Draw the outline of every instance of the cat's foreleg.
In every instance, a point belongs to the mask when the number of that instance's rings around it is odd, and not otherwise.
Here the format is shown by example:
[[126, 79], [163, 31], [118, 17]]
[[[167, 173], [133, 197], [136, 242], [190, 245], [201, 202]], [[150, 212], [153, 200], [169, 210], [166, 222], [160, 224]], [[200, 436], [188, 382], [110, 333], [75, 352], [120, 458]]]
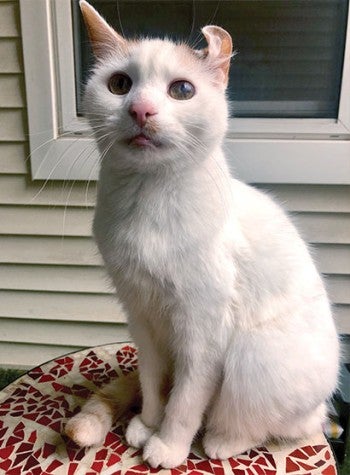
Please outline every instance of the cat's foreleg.
[[126, 433], [126, 439], [128, 444], [134, 447], [139, 448], [143, 447], [154, 432], [158, 427], [162, 419], [164, 412], [164, 399], [162, 396], [162, 390], [166, 379], [164, 360], [159, 353], [147, 333], [143, 333], [143, 339], [142, 343], [139, 347], [138, 359], [139, 363], [140, 378], [142, 393], [142, 410], [141, 414], [134, 416], [128, 426]]
[[182, 355], [175, 364], [174, 385], [165, 411], [165, 415], [159, 431], [150, 438], [144, 449], [144, 459], [153, 467], [173, 468], [181, 464], [187, 456], [190, 450], [191, 443], [201, 424], [203, 414], [216, 387], [217, 373], [213, 358], [206, 345], [204, 341], [199, 346], [197, 355], [188, 353]]

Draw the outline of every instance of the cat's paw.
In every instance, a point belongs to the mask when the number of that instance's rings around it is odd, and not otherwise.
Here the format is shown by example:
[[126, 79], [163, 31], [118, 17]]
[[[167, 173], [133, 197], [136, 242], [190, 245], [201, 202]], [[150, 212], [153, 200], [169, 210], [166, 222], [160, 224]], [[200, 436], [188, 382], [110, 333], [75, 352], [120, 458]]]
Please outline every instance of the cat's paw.
[[162, 440], [158, 435], [153, 435], [149, 440], [146, 445], [144, 449], [143, 456], [144, 460], [153, 468], [156, 468], [160, 466], [164, 468], [174, 468], [182, 464], [186, 458], [189, 452], [189, 447], [182, 445], [181, 443], [169, 445], [165, 444]]
[[142, 448], [150, 438], [155, 431], [151, 428], [147, 427], [142, 421], [140, 416], [136, 415], [130, 421], [125, 434], [126, 440], [129, 445], [136, 448]]
[[224, 460], [229, 458], [243, 453], [257, 445], [254, 441], [246, 439], [240, 439], [228, 438], [227, 435], [208, 432], [205, 436], [203, 440], [203, 444], [204, 450], [207, 456], [212, 459], [217, 459]]
[[105, 424], [103, 424], [100, 418], [93, 414], [79, 413], [68, 421], [65, 427], [65, 434], [77, 444], [81, 447], [97, 446], [102, 445], [108, 431]]

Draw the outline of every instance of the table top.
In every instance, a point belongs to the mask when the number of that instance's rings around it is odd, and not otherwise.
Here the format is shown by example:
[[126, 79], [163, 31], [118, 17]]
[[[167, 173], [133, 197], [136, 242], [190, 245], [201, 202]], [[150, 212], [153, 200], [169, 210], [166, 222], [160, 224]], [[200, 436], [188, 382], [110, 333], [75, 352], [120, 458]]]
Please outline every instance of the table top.
[[335, 462], [330, 447], [323, 434], [319, 434], [311, 439], [282, 445], [274, 444], [253, 449], [241, 455], [224, 461], [208, 459], [203, 452], [199, 441], [193, 445], [191, 453], [183, 465], [174, 469], [150, 469], [142, 460], [141, 451], [127, 446], [123, 435], [128, 421], [133, 414], [130, 413], [116, 423], [108, 434], [102, 447], [80, 448], [62, 434], [66, 420], [78, 412], [80, 407], [92, 392], [119, 375], [135, 370], [137, 366], [137, 351], [131, 343], [117, 343], [88, 349], [63, 356], [33, 369], [0, 392], [0, 474], [13, 475], [120, 475], [158, 473], [176, 475], [187, 473], [195, 475], [207, 474], [222, 475], [228, 474], [243, 475], [336, 475]]

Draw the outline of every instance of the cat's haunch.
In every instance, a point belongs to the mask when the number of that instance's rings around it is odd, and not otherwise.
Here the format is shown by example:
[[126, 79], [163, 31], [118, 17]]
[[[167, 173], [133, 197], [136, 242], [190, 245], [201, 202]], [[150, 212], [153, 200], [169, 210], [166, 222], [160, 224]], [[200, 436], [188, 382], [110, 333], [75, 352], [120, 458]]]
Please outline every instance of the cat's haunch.
[[[326, 401], [336, 387], [338, 364], [338, 340], [324, 286], [307, 249], [294, 226], [279, 206], [266, 195], [232, 178], [222, 149], [228, 121], [228, 107], [225, 94], [232, 51], [231, 36], [219, 26], [205, 26], [202, 31], [207, 43], [207, 48], [198, 51], [185, 44], [159, 39], [127, 40], [113, 30], [86, 1], [80, 1], [81, 8], [96, 60], [85, 90], [84, 109], [95, 134], [102, 159], [93, 229], [95, 238], [116, 292], [128, 315], [130, 333], [139, 350], [140, 385], [143, 399], [141, 413], [131, 420], [125, 436], [129, 444], [143, 449], [144, 460], [154, 467], [174, 468], [187, 457], [193, 439], [200, 427], [204, 429], [203, 447], [208, 457], [223, 459], [239, 454], [272, 438], [301, 438], [319, 431], [326, 415]], [[77, 415], [68, 422], [66, 432], [81, 446], [101, 443], [118, 413], [133, 401], [139, 387], [137, 381], [129, 385], [117, 380], [92, 397]]]

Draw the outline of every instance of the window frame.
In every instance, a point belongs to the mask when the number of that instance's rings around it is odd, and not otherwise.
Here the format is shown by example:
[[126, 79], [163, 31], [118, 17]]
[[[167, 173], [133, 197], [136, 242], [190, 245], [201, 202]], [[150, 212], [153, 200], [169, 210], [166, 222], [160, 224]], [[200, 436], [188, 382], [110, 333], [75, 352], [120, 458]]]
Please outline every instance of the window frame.
[[[72, 8], [70, 0], [36, 0], [35, 9], [28, 0], [20, 0], [20, 7], [29, 127], [31, 170], [33, 180], [96, 180], [98, 176], [98, 152], [89, 126], [84, 119], [76, 115]], [[349, 8], [338, 119], [291, 119], [231, 118], [224, 146], [230, 166], [236, 177], [248, 182], [269, 183], [350, 184], [350, 12]]]

